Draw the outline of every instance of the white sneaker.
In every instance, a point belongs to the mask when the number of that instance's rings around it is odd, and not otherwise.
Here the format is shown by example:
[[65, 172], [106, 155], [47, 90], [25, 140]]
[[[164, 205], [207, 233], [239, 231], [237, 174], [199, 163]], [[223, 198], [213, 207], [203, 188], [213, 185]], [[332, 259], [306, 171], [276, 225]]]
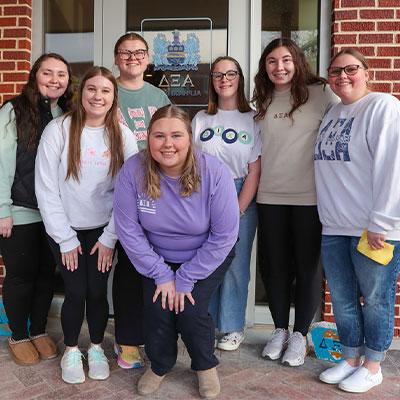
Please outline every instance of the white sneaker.
[[266, 357], [272, 360], [275, 360], [280, 358], [284, 350], [285, 350], [289, 334], [288, 330], [280, 328], [278, 328], [273, 331], [271, 338], [267, 344], [264, 348], [262, 353], [262, 357]]
[[223, 336], [218, 342], [217, 347], [222, 350], [231, 351], [238, 349], [241, 343], [243, 342], [245, 337], [244, 332], [231, 332], [233, 333], [228, 333]]
[[303, 365], [305, 360], [305, 357], [307, 353], [306, 339], [301, 333], [296, 331], [291, 334], [287, 342], [287, 348], [282, 358], [282, 363], [293, 367]]
[[109, 366], [108, 361], [105, 355], [103, 350], [100, 345], [92, 345], [88, 351], [88, 360], [89, 370], [88, 375], [91, 379], [100, 380], [104, 380], [108, 378], [110, 374]]
[[63, 356], [61, 360], [62, 378], [66, 383], [74, 384], [81, 383], [85, 382], [85, 376], [83, 368], [82, 359], [83, 355], [78, 348], [73, 348], [65, 351]]
[[319, 375], [319, 379], [323, 382], [330, 384], [337, 384], [348, 377], [356, 371], [360, 367], [358, 366], [354, 367], [348, 364], [346, 360], [343, 360], [333, 367], [329, 368], [324, 371]]
[[379, 368], [379, 371], [375, 374], [370, 373], [367, 368], [361, 366], [351, 375], [347, 378], [343, 380], [339, 383], [339, 388], [345, 391], [349, 392], [358, 393], [362, 393], [366, 392], [372, 388], [382, 383], [383, 378], [381, 368]]

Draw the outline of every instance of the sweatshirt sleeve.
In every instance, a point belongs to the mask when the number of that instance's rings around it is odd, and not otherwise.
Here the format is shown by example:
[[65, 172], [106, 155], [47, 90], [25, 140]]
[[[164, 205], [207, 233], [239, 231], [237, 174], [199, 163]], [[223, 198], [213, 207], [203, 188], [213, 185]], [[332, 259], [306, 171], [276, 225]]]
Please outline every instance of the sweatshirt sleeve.
[[11, 206], [12, 202], [11, 195], [11, 189], [14, 181], [16, 166], [17, 134], [15, 120], [15, 115], [11, 103], [10, 103], [3, 106], [0, 110], [0, 218], [3, 218], [11, 216]]
[[[124, 156], [125, 161], [133, 155], [138, 152], [137, 140], [129, 129], [121, 124], [120, 123], [124, 146], [123, 148]], [[118, 239], [115, 231], [115, 227], [114, 210], [111, 215], [110, 221], [104, 229], [103, 234], [99, 238], [99, 242], [106, 246], [110, 248], [114, 248], [115, 244]]]
[[72, 250], [80, 245], [76, 232], [71, 228], [70, 223], [64, 209], [60, 195], [59, 180], [59, 168], [61, 161], [61, 155], [64, 144], [61, 117], [50, 122], [45, 129], [43, 133], [39, 145], [35, 165], [35, 190], [39, 208], [47, 232], [60, 247], [60, 252], [66, 252]]
[[174, 273], [169, 266], [165, 263], [163, 258], [154, 251], [147, 238], [138, 220], [137, 203], [137, 195], [136, 182], [134, 178], [130, 176], [130, 171], [135, 169], [130, 162], [126, 162], [121, 170], [117, 178], [114, 195], [114, 216], [117, 235], [130, 260], [138, 272], [146, 277], [154, 279], [156, 284], [160, 284], [174, 280]]
[[[383, 99], [379, 101], [379, 105], [368, 114], [369, 122], [367, 136], [367, 141], [370, 147], [373, 159], [372, 164], [372, 192], [373, 200], [368, 230], [372, 232], [384, 234], [395, 229], [400, 229], [400, 186], [399, 182], [400, 166], [400, 102], [389, 95], [383, 95]], [[381, 101], [386, 98], [388, 101]]]
[[221, 170], [215, 186], [210, 193], [211, 198], [210, 231], [207, 239], [197, 251], [192, 259], [182, 264], [180, 268], [176, 271], [176, 290], [180, 292], [192, 292], [195, 283], [199, 280], [205, 279], [221, 265], [237, 241], [239, 225], [239, 209], [236, 190], [231, 174], [227, 167], [221, 164]]

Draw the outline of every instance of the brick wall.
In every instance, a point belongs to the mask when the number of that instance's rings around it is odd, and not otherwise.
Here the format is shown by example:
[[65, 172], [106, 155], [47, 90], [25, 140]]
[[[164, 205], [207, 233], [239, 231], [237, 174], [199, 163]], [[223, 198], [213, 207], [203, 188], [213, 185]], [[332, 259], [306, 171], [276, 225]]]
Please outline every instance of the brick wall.
[[[370, 67], [371, 90], [391, 93], [400, 99], [400, 0], [332, 0], [332, 55], [344, 47], [355, 47], [367, 57]], [[333, 313], [329, 289], [325, 282], [324, 287], [323, 320], [334, 322]], [[400, 278], [397, 287], [395, 314], [395, 337], [400, 337]]]
[[0, 0], [0, 104], [12, 97], [19, 92], [27, 80], [30, 68], [31, 44], [31, 30], [32, 0]]

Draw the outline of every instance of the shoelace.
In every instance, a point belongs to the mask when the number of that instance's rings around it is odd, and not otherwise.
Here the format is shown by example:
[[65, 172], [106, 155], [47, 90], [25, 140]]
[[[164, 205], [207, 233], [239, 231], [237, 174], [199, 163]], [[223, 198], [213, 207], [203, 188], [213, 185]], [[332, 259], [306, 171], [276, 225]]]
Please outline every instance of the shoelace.
[[69, 351], [67, 354], [66, 361], [66, 365], [68, 368], [73, 367], [78, 367], [82, 364], [82, 360], [83, 354], [78, 351]]
[[297, 354], [302, 354], [301, 348], [302, 350], [305, 346], [304, 339], [298, 335], [290, 335], [288, 341], [288, 345], [291, 351]]
[[93, 348], [91, 348], [88, 353], [89, 353], [90, 361], [93, 362], [107, 362], [107, 360], [105, 356], [103, 351], [99, 349]]
[[271, 340], [271, 344], [275, 345], [276, 344], [284, 343], [288, 340], [285, 339], [286, 334], [284, 329], [277, 328], [273, 333], [272, 339]]
[[229, 341], [238, 341], [240, 340], [242, 336], [239, 334], [235, 332], [233, 332], [225, 336], [221, 339], [226, 342]]

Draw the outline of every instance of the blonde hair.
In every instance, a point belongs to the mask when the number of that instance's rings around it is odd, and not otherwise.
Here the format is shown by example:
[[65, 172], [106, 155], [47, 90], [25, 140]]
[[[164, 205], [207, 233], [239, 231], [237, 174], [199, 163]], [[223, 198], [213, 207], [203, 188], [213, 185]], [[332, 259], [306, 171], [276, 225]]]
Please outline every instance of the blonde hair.
[[[201, 181], [197, 169], [197, 165], [193, 142], [190, 117], [186, 111], [174, 105], [167, 105], [157, 110], [154, 114], [150, 122], [148, 129], [149, 135], [155, 122], [163, 118], [176, 118], [183, 122], [188, 133], [190, 141], [188, 153], [183, 167], [183, 171], [180, 180], [180, 195], [184, 197], [188, 197], [199, 188]], [[152, 156], [148, 145], [146, 150], [144, 152], [144, 160], [143, 164], [144, 170], [144, 183], [143, 181], [144, 190], [151, 198], [156, 199], [161, 197], [160, 180], [160, 168], [158, 163]]]
[[66, 179], [72, 178], [79, 182], [79, 178], [81, 162], [81, 148], [80, 141], [86, 118], [86, 112], [82, 104], [82, 94], [86, 81], [96, 76], [102, 76], [110, 81], [113, 85], [114, 97], [112, 105], [110, 109], [106, 114], [104, 122], [107, 142], [111, 156], [109, 172], [113, 178], [117, 174], [124, 161], [122, 132], [119, 124], [117, 115], [118, 101], [118, 88], [116, 80], [110, 71], [104, 67], [94, 66], [89, 69], [84, 76], [79, 86], [75, 109], [65, 116], [71, 116], [70, 132], [68, 148], [68, 162]]

